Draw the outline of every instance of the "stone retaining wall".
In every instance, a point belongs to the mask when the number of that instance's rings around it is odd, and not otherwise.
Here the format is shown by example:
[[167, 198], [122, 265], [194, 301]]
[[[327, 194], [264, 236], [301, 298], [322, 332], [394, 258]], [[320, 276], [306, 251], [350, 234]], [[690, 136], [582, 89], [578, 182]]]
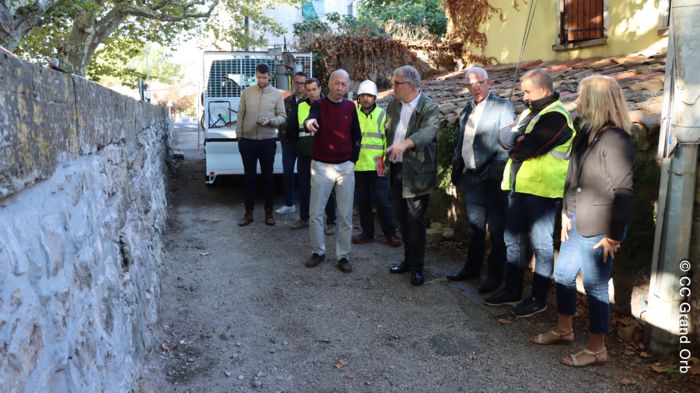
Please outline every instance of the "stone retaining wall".
[[81, 78], [26, 64], [6, 54], [0, 56], [0, 392], [128, 392], [135, 386], [146, 350], [154, 336], [159, 292], [159, 272], [162, 261], [162, 236], [166, 215], [165, 180], [167, 146], [169, 142], [169, 122], [165, 109], [138, 102]]

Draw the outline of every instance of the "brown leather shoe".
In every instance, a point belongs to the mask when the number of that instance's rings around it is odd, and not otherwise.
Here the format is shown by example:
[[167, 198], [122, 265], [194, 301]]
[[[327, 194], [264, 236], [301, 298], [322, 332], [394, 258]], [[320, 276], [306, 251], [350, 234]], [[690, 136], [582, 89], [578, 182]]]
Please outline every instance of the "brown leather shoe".
[[266, 209], [265, 212], [265, 224], [271, 226], [275, 225], [275, 221], [273, 216], [273, 212], [272, 209]]
[[253, 211], [251, 210], [246, 210], [244, 217], [239, 221], [238, 225], [241, 226], [246, 226], [253, 222], [254, 220], [253, 215]]
[[392, 235], [394, 236], [389, 236], [385, 239], [387, 239], [387, 244], [392, 247], [397, 247], [401, 246], [402, 243], [400, 238], [396, 235]]

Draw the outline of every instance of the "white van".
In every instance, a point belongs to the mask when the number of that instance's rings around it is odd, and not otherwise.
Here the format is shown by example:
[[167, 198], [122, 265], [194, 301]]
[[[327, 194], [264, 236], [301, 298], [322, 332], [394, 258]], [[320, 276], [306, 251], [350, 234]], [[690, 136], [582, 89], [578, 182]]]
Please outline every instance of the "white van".
[[[203, 83], [204, 89], [201, 95], [203, 108], [200, 125], [204, 133], [206, 168], [205, 180], [207, 184], [213, 184], [218, 175], [239, 175], [244, 173], [243, 166], [238, 147], [238, 140], [236, 129], [237, 111], [242, 91], [256, 83], [255, 68], [258, 63], [267, 63], [273, 71], [271, 82], [272, 86], [286, 90], [291, 86], [290, 80], [297, 70], [301, 70], [312, 78], [312, 53], [293, 53], [294, 67], [284, 65], [268, 52], [221, 52], [205, 51], [203, 61]], [[273, 169], [275, 173], [282, 173], [282, 150], [278, 141]], [[292, 57], [286, 55], [287, 61]], [[278, 80], [283, 78], [288, 80]]]

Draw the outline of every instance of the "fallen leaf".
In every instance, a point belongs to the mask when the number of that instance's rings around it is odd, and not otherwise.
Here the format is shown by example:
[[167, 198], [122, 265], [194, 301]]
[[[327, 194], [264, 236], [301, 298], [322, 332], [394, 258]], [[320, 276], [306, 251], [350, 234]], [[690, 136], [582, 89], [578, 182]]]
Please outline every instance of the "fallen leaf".
[[338, 370], [339, 369], [343, 367], [348, 365], [349, 363], [345, 360], [341, 359], [337, 359], [335, 362], [335, 366]]
[[348, 379], [352, 379], [354, 378], [352, 374], [348, 373], [347, 373], [343, 375], [344, 377], [344, 378]]
[[500, 318], [496, 321], [502, 325], [508, 325], [512, 323], [512, 320], [505, 318]]
[[653, 355], [647, 352], [643, 351], [639, 353], [639, 356], [643, 358], [651, 358]]
[[201, 336], [203, 338], [211, 339], [213, 337], [213, 333], [211, 332], [204, 332], [206, 333], [202, 333]]
[[652, 370], [658, 373], [663, 373], [668, 372], [668, 368], [660, 363], [656, 363], [651, 366]]
[[208, 252], [201, 252], [200, 255], [202, 256], [206, 256], [210, 254], [210, 252], [206, 251]]
[[622, 381], [621, 379], [620, 384], [627, 386], [627, 385], [631, 385], [636, 384], [636, 382], [627, 378], [622, 378]]

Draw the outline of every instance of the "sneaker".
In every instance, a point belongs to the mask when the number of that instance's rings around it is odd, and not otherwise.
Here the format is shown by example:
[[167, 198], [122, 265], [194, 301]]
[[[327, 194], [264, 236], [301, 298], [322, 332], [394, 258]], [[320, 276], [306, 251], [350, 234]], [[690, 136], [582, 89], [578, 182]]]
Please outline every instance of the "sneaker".
[[336, 232], [336, 228], [337, 228], [336, 224], [328, 224], [328, 222], [325, 226], [325, 227], [324, 231], [326, 235], [331, 236], [335, 234]]
[[311, 257], [304, 263], [307, 268], [311, 268], [315, 267], [325, 260], [325, 255], [320, 255], [316, 253], [313, 253]]
[[308, 220], [299, 219], [290, 225], [290, 229], [300, 229], [305, 228], [309, 226]]
[[344, 273], [348, 273], [352, 272], [352, 267], [348, 259], [346, 258], [342, 258], [337, 262], [336, 266], [340, 271]]
[[275, 213], [280, 214], [290, 214], [296, 212], [296, 208], [295, 205], [288, 206], [284, 205], [283, 206], [275, 210]]
[[491, 296], [484, 299], [484, 303], [489, 306], [494, 306], [513, 305], [518, 304], [521, 300], [520, 296], [515, 296], [510, 293], [504, 289], [496, 293]]
[[527, 318], [544, 311], [547, 309], [547, 304], [538, 301], [533, 297], [529, 297], [524, 300], [520, 303], [511, 311], [513, 315], [519, 318]]

